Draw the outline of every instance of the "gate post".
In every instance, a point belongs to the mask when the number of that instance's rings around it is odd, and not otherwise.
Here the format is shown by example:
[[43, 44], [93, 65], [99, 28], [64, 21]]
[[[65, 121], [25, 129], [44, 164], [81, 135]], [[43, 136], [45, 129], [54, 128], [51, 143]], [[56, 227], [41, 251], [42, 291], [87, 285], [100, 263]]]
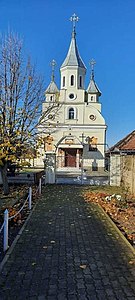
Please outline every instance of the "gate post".
[[6, 252], [8, 248], [8, 210], [6, 209], [4, 213], [4, 235], [3, 248], [4, 252]]
[[40, 177], [39, 182], [39, 195], [41, 195], [42, 191], [42, 181]]
[[81, 168], [81, 183], [83, 186], [83, 153], [82, 155]]
[[32, 187], [30, 187], [29, 190], [28, 200], [29, 202], [29, 210], [31, 210], [31, 206], [32, 198]]
[[53, 184], [55, 183], [56, 171], [56, 154], [53, 152], [47, 152], [46, 155], [46, 157], [44, 161], [45, 163], [45, 175], [46, 173], [45, 179], [45, 183]]

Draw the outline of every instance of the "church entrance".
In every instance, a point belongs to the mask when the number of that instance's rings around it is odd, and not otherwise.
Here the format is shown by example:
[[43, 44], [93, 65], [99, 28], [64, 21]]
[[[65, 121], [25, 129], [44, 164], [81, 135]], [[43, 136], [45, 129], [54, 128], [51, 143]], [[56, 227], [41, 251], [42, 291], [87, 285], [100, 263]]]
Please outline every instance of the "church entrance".
[[65, 149], [65, 167], [76, 167], [76, 157], [77, 149], [72, 149], [74, 148], [70, 149]]
[[63, 168], [75, 168], [79, 169], [81, 168], [82, 156], [83, 149], [81, 148], [60, 148], [59, 147], [58, 152], [56, 159], [56, 169]]

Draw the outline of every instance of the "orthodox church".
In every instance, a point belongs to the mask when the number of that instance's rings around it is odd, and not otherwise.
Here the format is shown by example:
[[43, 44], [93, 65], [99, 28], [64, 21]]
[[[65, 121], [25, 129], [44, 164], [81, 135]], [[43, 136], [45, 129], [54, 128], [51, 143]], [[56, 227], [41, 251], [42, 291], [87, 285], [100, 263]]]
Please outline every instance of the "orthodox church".
[[[39, 126], [39, 133], [44, 139], [44, 147], [39, 150], [41, 155], [36, 164], [39, 166], [43, 165], [43, 158], [50, 153], [55, 153], [56, 157], [56, 166], [57, 170], [76, 169], [83, 167], [90, 170], [97, 170], [104, 169], [105, 157], [106, 133], [106, 126], [105, 121], [101, 113], [101, 104], [99, 99], [101, 95], [101, 93], [95, 81], [94, 74], [94, 68], [95, 60], [90, 61], [91, 69], [90, 80], [86, 90], [85, 87], [85, 83], [86, 67], [80, 55], [77, 44], [76, 37], [76, 22], [78, 21], [78, 17], [74, 14], [71, 18], [73, 25], [71, 40], [67, 54], [60, 68], [60, 73], [61, 79], [60, 90], [57, 86], [54, 75], [55, 61], [52, 61], [52, 72], [51, 81], [45, 92], [46, 98], [42, 108], [42, 114], [50, 108], [50, 113], [47, 114], [48, 121]], [[44, 131], [44, 126], [45, 128], [45, 134]]]

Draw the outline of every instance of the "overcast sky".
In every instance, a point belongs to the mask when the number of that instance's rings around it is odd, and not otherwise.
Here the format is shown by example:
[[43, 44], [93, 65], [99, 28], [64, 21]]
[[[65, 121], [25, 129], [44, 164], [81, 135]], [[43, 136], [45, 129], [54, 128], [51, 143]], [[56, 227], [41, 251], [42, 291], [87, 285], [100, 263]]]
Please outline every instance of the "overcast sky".
[[31, 56], [33, 63], [37, 63], [38, 71], [45, 77], [45, 88], [49, 84], [51, 72], [50, 67], [50, 60], [55, 59], [57, 63], [56, 76], [55, 78], [58, 86], [60, 82], [59, 69], [66, 55], [70, 43], [71, 35], [72, 25], [69, 19], [73, 13], [77, 14], [79, 18], [76, 29], [77, 33], [77, 42], [80, 54], [87, 68], [86, 83], [86, 88], [88, 84], [90, 73], [89, 61], [93, 58], [96, 60], [95, 73], [95, 79], [98, 86], [102, 93], [100, 100], [102, 103], [102, 112], [108, 126], [107, 135], [107, 141], [110, 146], [117, 142], [129, 133], [135, 129], [135, 0], [42, 0], [0, 0], [0, 27], [1, 33], [6, 33], [9, 28], [19, 34], [23, 38], [25, 50]]

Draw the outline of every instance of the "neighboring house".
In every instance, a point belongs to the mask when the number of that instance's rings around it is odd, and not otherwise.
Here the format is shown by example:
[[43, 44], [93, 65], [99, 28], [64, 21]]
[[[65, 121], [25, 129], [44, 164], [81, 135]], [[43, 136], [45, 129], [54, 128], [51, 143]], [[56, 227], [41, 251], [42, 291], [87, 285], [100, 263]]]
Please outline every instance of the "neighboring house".
[[129, 134], [124, 138], [117, 143], [112, 147], [110, 149], [110, 153], [108, 153], [110, 158], [110, 184], [113, 185], [119, 186], [122, 184], [129, 189], [132, 194], [135, 194], [135, 130]]
[[[83, 167], [92, 170], [99, 170], [104, 169], [105, 159], [106, 131], [107, 126], [101, 112], [101, 104], [99, 100], [101, 93], [97, 86], [94, 77], [94, 60], [91, 61], [91, 71], [90, 80], [87, 89], [85, 89], [85, 83], [86, 67], [79, 53], [76, 40], [75, 22], [77, 18], [74, 14], [71, 19], [74, 23], [71, 40], [68, 52], [66, 57], [60, 68], [61, 82], [59, 90], [55, 82], [54, 75], [54, 71], [55, 61], [52, 62], [52, 74], [51, 81], [45, 92], [46, 100], [43, 104], [42, 113], [50, 106], [54, 103], [58, 103], [59, 107], [58, 114], [49, 113], [48, 118], [48, 125], [46, 123], [39, 127], [39, 131], [45, 142], [44, 148], [40, 149], [41, 154], [39, 159], [37, 159], [37, 165], [43, 165], [43, 159], [46, 153], [52, 152], [56, 153], [56, 165], [58, 169], [80, 168], [83, 160]], [[42, 134], [45, 128], [46, 126], [46, 134]]]

